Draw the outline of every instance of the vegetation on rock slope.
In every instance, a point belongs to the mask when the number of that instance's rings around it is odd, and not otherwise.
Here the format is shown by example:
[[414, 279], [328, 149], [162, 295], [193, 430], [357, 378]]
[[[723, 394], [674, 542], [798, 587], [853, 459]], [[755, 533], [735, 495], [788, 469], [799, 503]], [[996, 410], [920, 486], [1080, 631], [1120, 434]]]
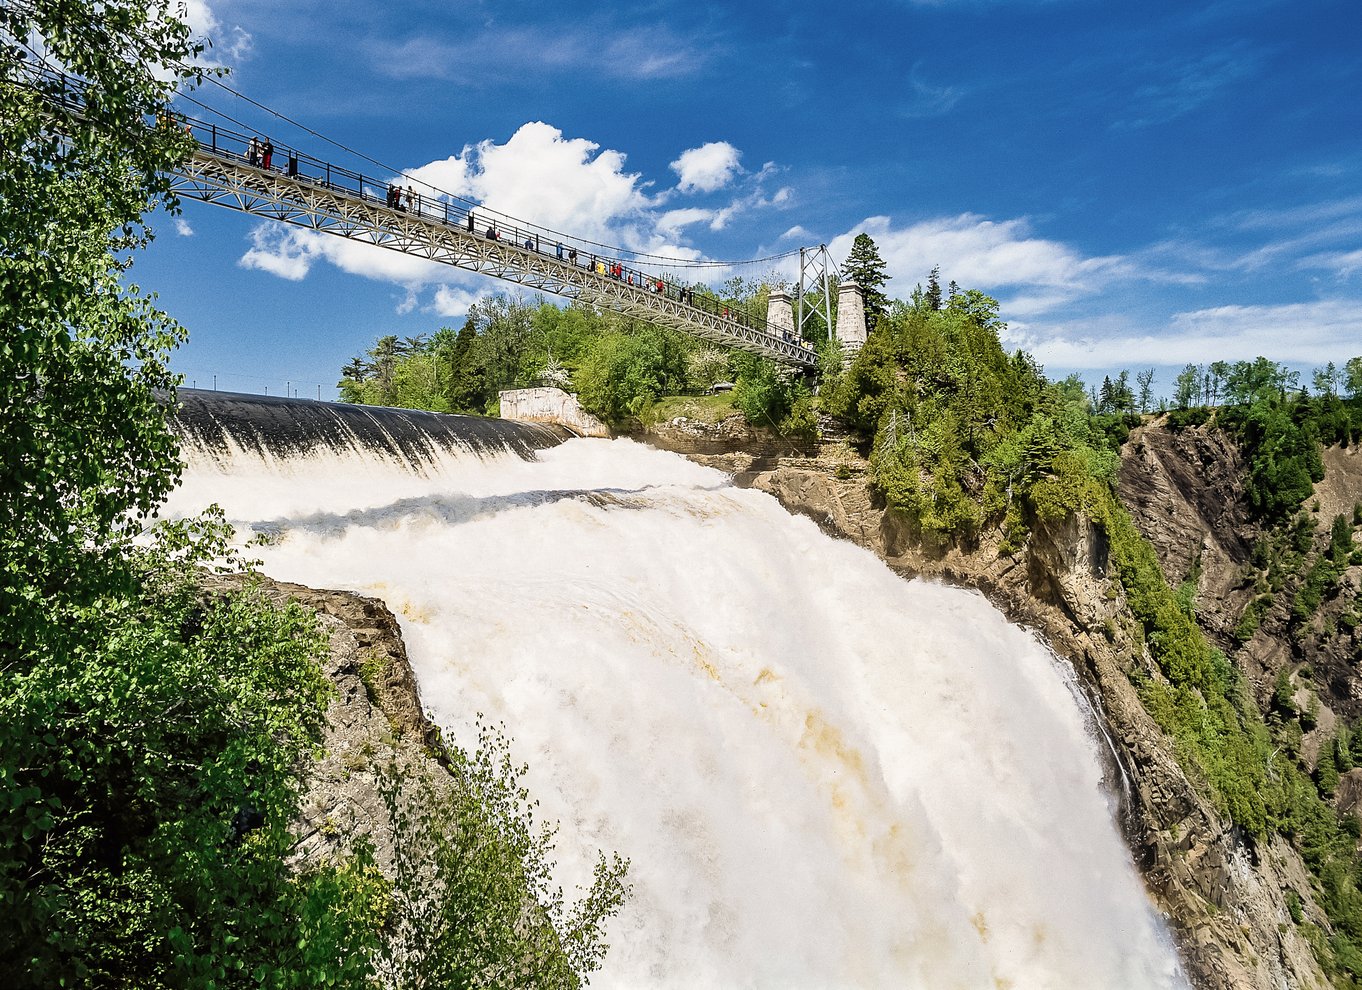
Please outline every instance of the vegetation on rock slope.
[[[1127, 403], [1107, 403], [1103, 412], [1076, 380], [1049, 383], [1025, 354], [1007, 355], [999, 345], [997, 304], [975, 292], [955, 293], [935, 307], [931, 293], [919, 293], [912, 304], [894, 302], [842, 379], [828, 404], [869, 440], [874, 483], [889, 507], [907, 515], [925, 541], [970, 543], [983, 527], [1004, 526], [1004, 552], [1017, 552], [1034, 522], [1080, 511], [1107, 532], [1115, 575], [1155, 668], [1130, 671], [1145, 706], [1169, 736], [1193, 780], [1201, 781], [1224, 815], [1253, 839], [1277, 832], [1293, 842], [1316, 877], [1318, 898], [1333, 930], [1306, 929], [1322, 961], [1341, 986], [1362, 975], [1362, 862], [1356, 853], [1358, 819], [1337, 814], [1303, 764], [1282, 754], [1282, 713], [1260, 713], [1238, 669], [1201, 633], [1188, 599], [1170, 587], [1151, 544], [1142, 537], [1112, 490], [1120, 443], [1137, 419]], [[1250, 463], [1249, 497], [1263, 514], [1281, 514], [1298, 506], [1318, 471], [1320, 439], [1348, 439], [1354, 432], [1346, 407], [1335, 396], [1288, 401], [1278, 392], [1224, 413], [1225, 424], [1242, 440]], [[1307, 610], [1352, 553], [1352, 526], [1336, 523], [1329, 552], [1319, 556], [1296, 599]]]

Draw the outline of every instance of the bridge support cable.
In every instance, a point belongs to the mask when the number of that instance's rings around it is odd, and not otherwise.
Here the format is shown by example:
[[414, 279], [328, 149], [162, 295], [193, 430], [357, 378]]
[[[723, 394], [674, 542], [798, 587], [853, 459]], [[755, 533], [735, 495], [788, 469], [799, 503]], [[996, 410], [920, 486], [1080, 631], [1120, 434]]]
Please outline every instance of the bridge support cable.
[[172, 189], [176, 195], [370, 244], [518, 284], [690, 334], [799, 368], [816, 367], [816, 354], [793, 335], [694, 294], [657, 277], [629, 271], [593, 254], [575, 262], [559, 254], [559, 241], [545, 242], [535, 231], [523, 231], [496, 223], [496, 238], [475, 230], [477, 210], [417, 195], [408, 207], [394, 207], [380, 194], [387, 183], [341, 170], [288, 150], [278, 152], [269, 170], [228, 148], [221, 128], [201, 124], [194, 131], [199, 147], [172, 177]]

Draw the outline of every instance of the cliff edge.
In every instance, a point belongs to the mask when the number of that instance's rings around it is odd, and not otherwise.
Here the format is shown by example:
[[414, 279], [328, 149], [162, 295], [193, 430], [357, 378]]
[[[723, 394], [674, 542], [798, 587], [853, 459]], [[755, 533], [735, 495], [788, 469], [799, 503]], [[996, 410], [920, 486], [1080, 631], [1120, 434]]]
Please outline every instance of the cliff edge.
[[[770, 493], [788, 509], [810, 517], [827, 532], [871, 550], [901, 575], [939, 580], [979, 590], [1012, 619], [1036, 631], [1078, 671], [1132, 786], [1121, 823], [1155, 905], [1167, 917], [1193, 984], [1208, 990], [1320, 988], [1330, 985], [1289, 913], [1287, 891], [1298, 895], [1307, 920], [1324, 921], [1310, 897], [1311, 881], [1296, 852], [1280, 837], [1254, 847], [1224, 821], [1178, 764], [1172, 743], [1143, 708], [1131, 678], [1154, 668], [1118, 584], [1108, 576], [1105, 533], [1082, 516], [1036, 527], [1017, 557], [1000, 556], [1001, 531], [985, 531], [971, 547], [924, 545], [900, 516], [878, 505], [866, 481], [867, 462], [844, 443], [830, 443], [817, 453], [793, 456], [742, 453], [735, 423], [723, 427], [730, 451], [714, 454], [712, 443], [697, 444], [695, 424], [661, 424], [641, 439], [731, 474], [736, 484]], [[1239, 521], [1235, 500], [1186, 472], [1168, 472], [1168, 497], [1189, 509], [1172, 513], [1183, 528], [1158, 531], [1170, 567], [1196, 554], [1204, 532], [1213, 534], [1200, 558], [1222, 554], [1227, 562], [1244, 549], [1232, 534]], [[1231, 487], [1236, 461], [1209, 453], [1211, 464]]]

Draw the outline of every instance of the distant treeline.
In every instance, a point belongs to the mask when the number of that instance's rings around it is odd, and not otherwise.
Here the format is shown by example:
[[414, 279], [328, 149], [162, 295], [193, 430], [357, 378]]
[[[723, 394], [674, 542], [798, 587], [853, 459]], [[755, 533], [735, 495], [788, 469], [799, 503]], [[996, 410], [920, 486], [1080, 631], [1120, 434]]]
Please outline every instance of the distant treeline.
[[[1205, 365], [1189, 364], [1177, 375], [1172, 403], [1161, 400], [1156, 411], [1167, 412], [1169, 425], [1176, 429], [1213, 420], [1240, 443], [1248, 463], [1247, 497], [1256, 513], [1270, 521], [1279, 521], [1292, 514], [1323, 476], [1320, 446], [1353, 444], [1362, 434], [1362, 357], [1352, 357], [1340, 367], [1331, 362], [1314, 370], [1307, 388], [1300, 373], [1261, 356], [1252, 361], [1216, 361]], [[1128, 386], [1129, 374], [1125, 370], [1090, 391], [1089, 401], [1096, 414], [1149, 412], [1153, 368], [1137, 374], [1138, 396]]]
[[[736, 383], [735, 402], [752, 422], [784, 432], [807, 433], [813, 429], [810, 389], [800, 380], [781, 373], [773, 362], [721, 348], [692, 336], [625, 317], [580, 306], [559, 307], [541, 299], [530, 302], [496, 294], [472, 305], [462, 329], [442, 328], [427, 337], [381, 336], [365, 355], [354, 359], [343, 369], [340, 383], [341, 401], [496, 416], [501, 390], [546, 385], [575, 391], [585, 408], [615, 425], [639, 417], [662, 396], [704, 393], [720, 383]], [[726, 286], [725, 304], [764, 314], [769, 291], [785, 285], [774, 279], [753, 284], [737, 278]]]

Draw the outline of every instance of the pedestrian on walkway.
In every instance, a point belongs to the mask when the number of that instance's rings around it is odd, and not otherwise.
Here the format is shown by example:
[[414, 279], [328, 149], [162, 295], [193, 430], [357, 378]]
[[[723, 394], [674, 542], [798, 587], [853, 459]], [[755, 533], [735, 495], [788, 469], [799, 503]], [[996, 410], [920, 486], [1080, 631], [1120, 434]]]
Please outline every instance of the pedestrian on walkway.
[[259, 162], [259, 142], [257, 138], [253, 136], [249, 142], [247, 152], [247, 161], [250, 166], [258, 166]]
[[261, 149], [264, 170], [270, 170], [272, 166], [272, 158], [274, 147], [271, 140], [267, 136]]

